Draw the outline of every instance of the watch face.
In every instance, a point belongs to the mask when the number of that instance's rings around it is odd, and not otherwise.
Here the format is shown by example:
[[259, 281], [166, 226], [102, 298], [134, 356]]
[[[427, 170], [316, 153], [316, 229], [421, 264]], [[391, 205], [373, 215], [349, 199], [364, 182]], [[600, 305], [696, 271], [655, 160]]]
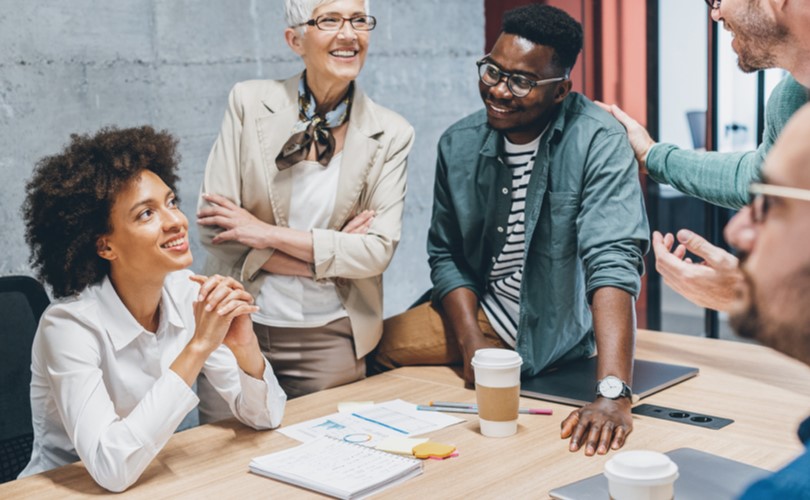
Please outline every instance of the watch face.
[[599, 384], [599, 393], [604, 397], [612, 399], [618, 398], [622, 391], [623, 387], [623, 383], [619, 378], [612, 376], [608, 376], [601, 380]]

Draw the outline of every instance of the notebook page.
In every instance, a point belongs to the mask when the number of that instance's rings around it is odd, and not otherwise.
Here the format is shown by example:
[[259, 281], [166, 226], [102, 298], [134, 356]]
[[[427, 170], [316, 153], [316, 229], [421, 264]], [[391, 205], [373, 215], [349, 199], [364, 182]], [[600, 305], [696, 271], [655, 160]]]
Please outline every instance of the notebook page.
[[393, 481], [411, 471], [421, 469], [421, 463], [413, 459], [402, 457], [327, 437], [323, 437], [293, 448], [254, 459], [251, 463], [251, 469], [259, 473], [265, 472], [273, 477], [286, 480], [292, 483], [341, 496], [349, 496]]

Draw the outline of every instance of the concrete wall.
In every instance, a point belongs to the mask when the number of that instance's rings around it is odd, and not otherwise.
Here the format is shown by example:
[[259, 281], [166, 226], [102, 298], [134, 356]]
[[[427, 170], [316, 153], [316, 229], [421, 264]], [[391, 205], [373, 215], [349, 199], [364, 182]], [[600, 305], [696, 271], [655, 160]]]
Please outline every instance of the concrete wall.
[[[215, 138], [225, 107], [228, 90], [237, 81], [256, 78], [285, 78], [303, 67], [284, 42], [282, 0], [71, 0], [0, 1], [0, 225], [0, 274], [31, 274], [20, 215], [25, 184], [37, 159], [60, 150], [73, 132], [92, 132], [105, 125], [131, 126], [145, 124], [167, 129], [179, 138], [182, 156], [180, 193], [185, 211], [191, 220], [207, 154]], [[401, 113], [415, 126], [417, 138], [409, 163], [409, 186], [402, 242], [386, 276], [386, 316], [401, 311], [429, 285], [425, 240], [431, 205], [435, 146], [440, 133], [454, 121], [479, 108], [474, 61], [482, 55], [484, 44], [483, 0], [372, 0], [371, 9], [379, 24], [373, 33], [370, 53], [360, 83], [374, 100]], [[203, 263], [204, 251], [196, 242], [193, 248], [196, 270]]]

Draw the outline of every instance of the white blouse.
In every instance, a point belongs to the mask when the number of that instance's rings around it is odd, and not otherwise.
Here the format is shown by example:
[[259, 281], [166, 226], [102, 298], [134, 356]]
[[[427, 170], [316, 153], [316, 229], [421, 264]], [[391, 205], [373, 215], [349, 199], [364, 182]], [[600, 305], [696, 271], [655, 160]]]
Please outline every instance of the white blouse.
[[[338, 295], [334, 281], [329, 279], [317, 281], [308, 277], [261, 273], [261, 288], [256, 298], [260, 310], [252, 315], [253, 320], [259, 324], [277, 327], [300, 328], [313, 328], [325, 325], [348, 315]], [[291, 192], [288, 224], [290, 228], [306, 231], [328, 228], [334, 209], [343, 155], [342, 151], [332, 157], [327, 168], [314, 161], [304, 160], [290, 168]]]
[[[185, 416], [200, 400], [187, 384], [169, 367], [193, 336], [195, 325], [192, 305], [200, 286], [189, 280], [190, 271], [178, 271], [167, 276], [162, 292], [159, 327], [156, 333], [147, 332], [125, 307], [108, 278], [75, 296], [51, 305], [43, 315], [33, 343], [31, 397], [34, 440], [31, 460], [19, 477], [27, 476], [80, 460], [97, 483], [111, 491], [121, 491], [133, 484], [169, 439]], [[202, 371], [221, 397], [227, 402], [234, 417], [257, 430], [277, 427], [282, 419], [286, 397], [267, 361], [262, 381], [242, 372], [228, 347], [221, 345], [206, 361]]]

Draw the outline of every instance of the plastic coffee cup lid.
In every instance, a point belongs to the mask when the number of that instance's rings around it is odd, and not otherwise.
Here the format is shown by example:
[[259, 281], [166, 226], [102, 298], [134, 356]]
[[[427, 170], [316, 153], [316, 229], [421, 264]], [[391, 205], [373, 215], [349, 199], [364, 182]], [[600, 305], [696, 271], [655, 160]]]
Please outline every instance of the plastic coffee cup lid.
[[618, 453], [606, 463], [604, 473], [608, 480], [619, 483], [654, 486], [674, 482], [678, 476], [678, 466], [665, 454], [653, 451], [636, 450]]
[[477, 349], [471, 362], [471, 365], [484, 368], [503, 369], [514, 368], [522, 365], [522, 358], [517, 352], [510, 349], [486, 348], [488, 349]]

